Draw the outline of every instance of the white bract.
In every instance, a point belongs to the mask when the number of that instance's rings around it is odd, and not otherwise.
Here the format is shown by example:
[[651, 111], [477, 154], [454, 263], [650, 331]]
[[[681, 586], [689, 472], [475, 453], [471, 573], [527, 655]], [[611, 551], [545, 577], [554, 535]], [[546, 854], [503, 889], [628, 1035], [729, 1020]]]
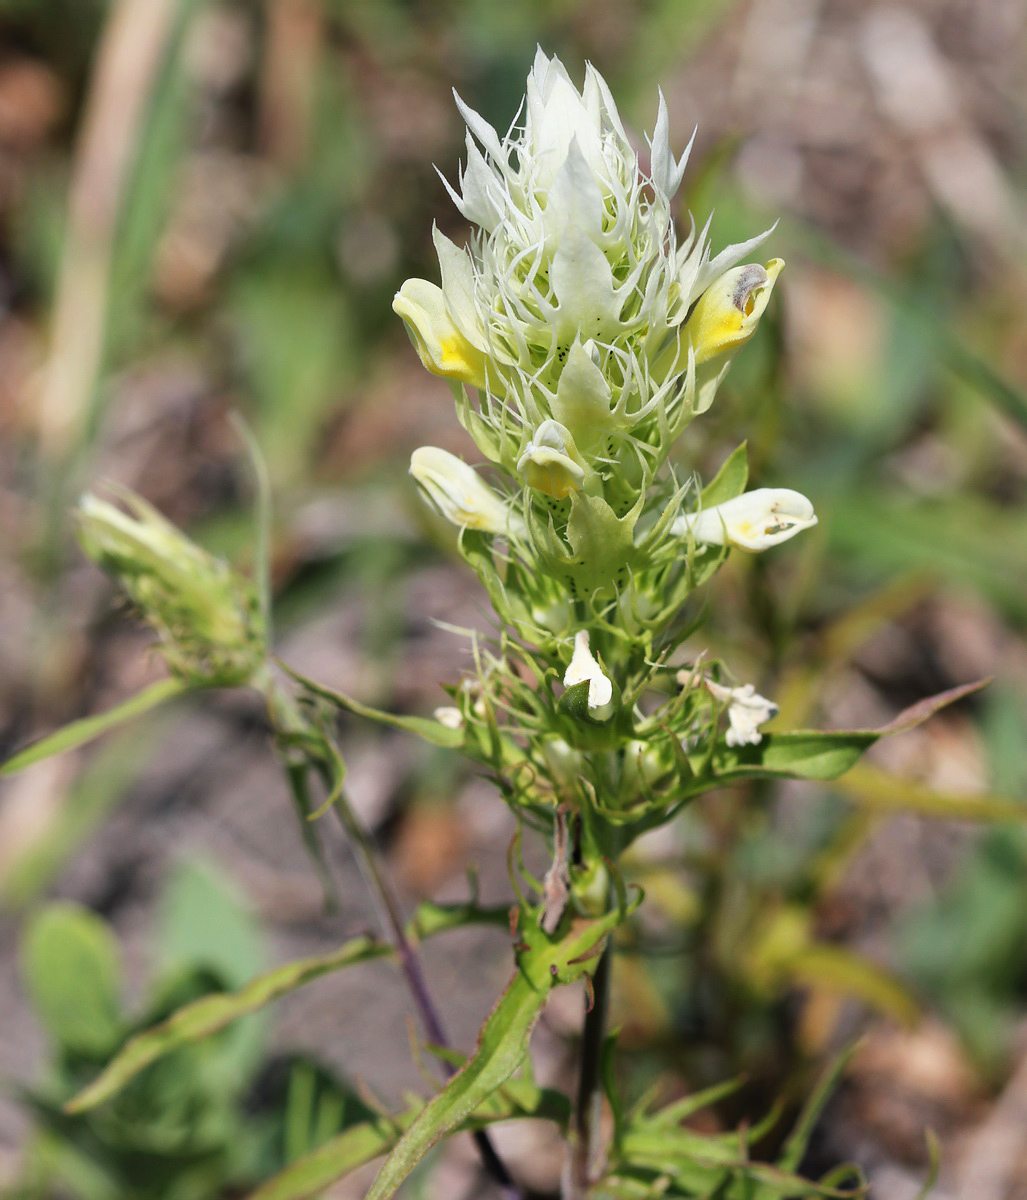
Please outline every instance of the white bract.
[[714, 545], [729, 545], [752, 551], [761, 551], [789, 539], [799, 532], [818, 523], [812, 505], [807, 497], [794, 490], [762, 488], [747, 492], [719, 505], [677, 518], [671, 526], [671, 532], [681, 536], [691, 535], [697, 542]]
[[759, 744], [763, 738], [758, 727], [777, 714], [778, 706], [755, 692], [754, 685], [748, 684], [733, 688], [724, 686], [706, 678], [705, 685], [718, 704], [726, 705], [729, 724], [725, 740], [728, 746], [734, 747], [750, 744]]
[[575, 635], [573, 655], [564, 675], [563, 682], [565, 687], [571, 687], [587, 681], [589, 686], [587, 700], [589, 710], [600, 716], [612, 700], [612, 682], [605, 674], [590, 649], [590, 637], [588, 631], [581, 630]]
[[463, 460], [440, 448], [427, 446], [416, 449], [411, 456], [410, 471], [439, 512], [458, 527], [498, 534], [517, 532], [522, 524], [519, 517]]

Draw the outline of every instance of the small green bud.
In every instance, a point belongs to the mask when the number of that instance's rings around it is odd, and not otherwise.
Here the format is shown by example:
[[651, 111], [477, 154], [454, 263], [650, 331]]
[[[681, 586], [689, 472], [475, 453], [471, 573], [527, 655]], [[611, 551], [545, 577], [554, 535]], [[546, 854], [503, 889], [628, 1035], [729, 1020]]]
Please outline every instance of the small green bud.
[[159, 634], [163, 654], [172, 672], [192, 684], [203, 686], [234, 686], [250, 679], [266, 659], [265, 630], [256, 591], [250, 582], [191, 541], [142, 498], [126, 489], [117, 492], [129, 513], [89, 492], [82, 497], [78, 511], [80, 544], [87, 555], [115, 577], [134, 602], [146, 622]]

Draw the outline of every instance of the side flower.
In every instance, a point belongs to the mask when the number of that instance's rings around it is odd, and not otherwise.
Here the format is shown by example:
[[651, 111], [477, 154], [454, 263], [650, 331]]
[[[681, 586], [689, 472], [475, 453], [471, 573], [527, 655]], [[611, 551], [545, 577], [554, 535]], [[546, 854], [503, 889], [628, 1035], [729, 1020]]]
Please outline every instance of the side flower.
[[750, 491], [716, 506], [678, 517], [671, 525], [671, 532], [679, 536], [691, 535], [697, 542], [712, 545], [728, 545], [755, 552], [761, 551], [785, 541], [818, 522], [811, 501], [801, 493], [788, 489], [764, 489]]
[[416, 278], [407, 280], [394, 298], [393, 309], [403, 320], [411, 340], [424, 366], [433, 374], [479, 388], [485, 386], [485, 356], [457, 328], [448, 312], [442, 289], [428, 281]]
[[756, 263], [740, 266], [725, 272], [710, 285], [697, 302], [686, 326], [697, 364], [719, 355], [736, 350], [751, 338], [768, 303], [776, 280], [784, 265], [784, 260], [775, 257], [764, 267]]
[[426, 446], [415, 450], [411, 456], [410, 471], [436, 509], [455, 526], [496, 534], [518, 534], [524, 526], [520, 516], [489, 487], [470, 466], [454, 455], [437, 447]]

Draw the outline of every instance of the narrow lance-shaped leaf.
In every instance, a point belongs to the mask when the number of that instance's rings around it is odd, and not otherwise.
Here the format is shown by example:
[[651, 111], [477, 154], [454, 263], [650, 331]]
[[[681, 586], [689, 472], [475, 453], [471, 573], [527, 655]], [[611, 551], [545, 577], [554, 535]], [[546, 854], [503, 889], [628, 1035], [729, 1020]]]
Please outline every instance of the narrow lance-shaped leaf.
[[574, 929], [560, 941], [552, 942], [527, 920], [522, 925], [522, 936], [531, 944], [521, 952], [518, 971], [482, 1027], [475, 1052], [421, 1112], [387, 1158], [365, 1200], [387, 1200], [429, 1150], [464, 1121], [514, 1074], [526, 1056], [529, 1039], [553, 986], [582, 976], [601, 951], [608, 933], [622, 921], [630, 908], [626, 903], [603, 917]]
[[912, 812], [935, 818], [1003, 823], [1027, 821], [1027, 803], [1002, 795], [939, 791], [914, 780], [897, 777], [868, 764], [859, 764], [835, 784], [836, 789], [864, 808], [880, 814], [895, 811]]
[[510, 982], [483, 1026], [475, 1053], [439, 1094], [428, 1103], [399, 1140], [375, 1180], [366, 1200], [382, 1200], [393, 1195], [404, 1179], [429, 1150], [458, 1126], [514, 1074], [524, 1059], [529, 1039], [548, 997], [549, 988], [536, 988], [523, 974], [518, 973]]
[[0, 766], [0, 776], [11, 775], [55, 755], [77, 748], [134, 717], [141, 715], [189, 690], [189, 684], [176, 678], [169, 678], [160, 681], [106, 712], [77, 720], [23, 748]]
[[758, 744], [747, 744], [734, 747], [718, 746], [710, 771], [703, 771], [685, 785], [682, 797], [690, 797], [720, 786], [751, 778], [790, 777], [814, 780], [834, 780], [849, 770], [866, 750], [882, 737], [906, 731], [922, 723], [941, 709], [982, 688], [988, 681], [983, 680], [953, 688], [918, 702], [879, 729], [846, 731], [808, 731], [766, 732]]
[[[68, 1111], [84, 1111], [110, 1098], [148, 1065], [181, 1046], [199, 1041], [327, 973], [392, 953], [390, 946], [365, 936], [351, 940], [333, 952], [298, 960], [257, 976], [238, 991], [202, 997], [179, 1010], [168, 1019], [131, 1039], [94, 1082], [68, 1102]], [[425, 902], [419, 905], [408, 925], [407, 936], [416, 941], [469, 925], [509, 926], [507, 907], [482, 907], [472, 903], [448, 905]]]
[[94, 1081], [64, 1105], [67, 1112], [78, 1113], [94, 1107], [113, 1096], [144, 1068], [171, 1051], [210, 1036], [242, 1017], [252, 1014], [278, 998], [321, 976], [348, 966], [390, 954], [390, 946], [362, 935], [329, 954], [302, 959], [258, 976], [239, 991], [206, 996], [180, 1009], [167, 1020], [131, 1039]]

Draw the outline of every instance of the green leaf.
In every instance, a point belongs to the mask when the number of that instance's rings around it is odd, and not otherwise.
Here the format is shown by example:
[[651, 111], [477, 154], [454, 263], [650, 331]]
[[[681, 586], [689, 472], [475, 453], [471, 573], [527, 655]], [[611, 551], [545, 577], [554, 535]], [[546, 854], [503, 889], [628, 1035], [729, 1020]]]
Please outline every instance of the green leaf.
[[784, 1170], [793, 1170], [797, 1168], [805, 1152], [814, 1129], [827, 1102], [837, 1086], [859, 1043], [853, 1042], [838, 1055], [824, 1072], [806, 1101], [793, 1129], [786, 1142], [777, 1164]]
[[161, 972], [188, 967], [204, 967], [215, 971], [230, 988], [242, 988], [268, 964], [259, 923], [230, 885], [223, 868], [219, 871], [213, 861], [196, 855], [177, 864], [160, 897], [158, 950]]
[[[298, 960], [255, 977], [235, 991], [202, 998], [186, 1006], [165, 1021], [131, 1039], [97, 1079], [68, 1103], [68, 1112], [84, 1111], [105, 1101], [127, 1084], [139, 1071], [180, 1046], [200, 1041], [327, 973], [393, 953], [388, 945], [362, 936], [325, 955]], [[197, 878], [186, 877], [172, 893], [170, 902], [173, 913], [165, 915], [165, 957], [199, 959], [235, 977], [253, 960], [254, 948], [240, 958], [234, 948], [227, 957], [223, 948], [216, 954], [205, 948], [208, 931], [202, 931], [199, 944], [190, 911], [207, 895], [211, 911], [226, 907], [224, 899], [210, 900], [209, 883], [197, 889]], [[424, 902], [418, 907], [406, 930], [411, 939], [420, 940], [464, 926], [484, 924], [505, 928], [510, 925], [507, 907], [485, 908], [472, 903], [447, 905]], [[240, 937], [239, 915], [224, 911], [214, 927], [215, 944]]]
[[813, 941], [782, 964], [783, 973], [797, 983], [827, 988], [858, 999], [908, 1028], [915, 1026], [921, 1016], [921, 1008], [911, 990], [892, 974], [863, 957], [841, 946]]
[[364, 717], [414, 734], [434, 745], [450, 748], [460, 747], [464, 740], [463, 730], [449, 728], [432, 719], [392, 714], [364, 704], [350, 697], [319, 684], [280, 662], [282, 669], [307, 691], [342, 709]]
[[55, 903], [44, 908], [29, 924], [22, 950], [22, 970], [25, 986], [48, 1033], [64, 1049], [92, 1056], [103, 1056], [111, 1050], [123, 1034], [119, 1000], [120, 968], [116, 942], [106, 923], [91, 911], [71, 903]]
[[702, 489], [701, 496], [701, 507], [707, 509], [735, 498], [744, 492], [748, 479], [747, 443], [743, 442], [729, 455], [711, 482]]
[[822, 780], [835, 779], [849, 769], [881, 735], [875, 731], [792, 731], [765, 734], [758, 745], [727, 748], [715, 758], [716, 781], [723, 783], [749, 778], [780, 776]]
[[169, 678], [154, 684], [123, 703], [106, 712], [75, 721], [52, 734], [33, 742], [0, 765], [0, 776], [11, 775], [55, 755], [79, 747], [128, 720], [140, 715], [189, 690], [189, 686], [179, 679]]
[[392, 1196], [413, 1168], [434, 1145], [463, 1122], [513, 1075], [523, 1061], [530, 1036], [549, 995], [549, 988], [536, 988], [523, 973], [517, 973], [506, 988], [481, 1030], [475, 1052], [442, 1090], [428, 1102], [401, 1137], [376, 1178], [365, 1200], [382, 1200]]
[[486, 925], [508, 930], [510, 921], [509, 906], [482, 907], [472, 903], [444, 905], [425, 900], [418, 907], [407, 928], [408, 936], [415, 940], [426, 938], [438, 933], [472, 925]]
[[530, 1036], [554, 985], [581, 977], [602, 951], [607, 934], [623, 920], [630, 909], [627, 902], [599, 919], [574, 928], [561, 940], [551, 940], [522, 909], [520, 934], [523, 940], [519, 958], [519, 969], [482, 1027], [474, 1054], [418, 1115], [387, 1158], [365, 1200], [387, 1200], [429, 1150], [462, 1123], [512, 1077], [526, 1056]]
[[273, 645], [272, 583], [271, 578], [272, 488], [268, 466], [256, 435], [239, 412], [235, 410], [229, 418], [248, 453], [255, 485], [253, 542], [254, 548], [253, 577], [258, 597], [266, 645]]
[[389, 946], [364, 935], [354, 939], [329, 954], [301, 959], [261, 975], [236, 992], [206, 996], [182, 1008], [166, 1021], [131, 1039], [93, 1082], [65, 1105], [67, 1113], [79, 1113], [96, 1106], [115, 1094], [143, 1069], [164, 1055], [179, 1047], [199, 1041], [219, 1031], [240, 1018], [255, 1012], [284, 995], [321, 976], [354, 964], [391, 954]]
[[940, 1169], [940, 1145], [936, 1136], [930, 1128], [924, 1132], [927, 1145], [928, 1159], [928, 1172], [923, 1185], [912, 1200], [927, 1200], [935, 1186]]
[[33, 901], [56, 879], [65, 864], [119, 804], [123, 802], [146, 765], [153, 750], [178, 722], [180, 715], [170, 708], [143, 716], [136, 726], [124, 726], [115, 732], [80, 766], [75, 763], [75, 775], [62, 791], [59, 805], [52, 817], [20, 851], [15, 853], [0, 877], [0, 904], [21, 907]]

